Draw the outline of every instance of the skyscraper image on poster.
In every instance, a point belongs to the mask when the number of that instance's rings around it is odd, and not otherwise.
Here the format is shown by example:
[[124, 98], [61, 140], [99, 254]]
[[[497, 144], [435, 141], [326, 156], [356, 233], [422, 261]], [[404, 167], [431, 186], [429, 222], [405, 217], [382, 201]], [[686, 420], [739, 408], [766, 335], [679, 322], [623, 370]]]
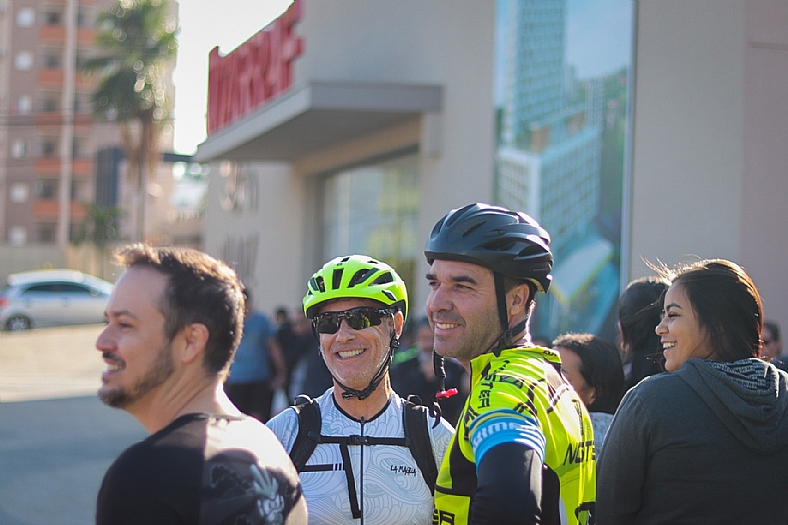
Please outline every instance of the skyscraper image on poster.
[[594, 2], [590, 0], [496, 0], [495, 106], [496, 116], [495, 203], [525, 212], [537, 219], [550, 232], [555, 260], [553, 284], [547, 296], [541, 297], [531, 327], [531, 333], [548, 339], [569, 331], [594, 333], [611, 339], [615, 337], [615, 308], [620, 289], [622, 199], [627, 141], [630, 125], [627, 107], [630, 97], [628, 81], [631, 67], [633, 3], [629, 0]]

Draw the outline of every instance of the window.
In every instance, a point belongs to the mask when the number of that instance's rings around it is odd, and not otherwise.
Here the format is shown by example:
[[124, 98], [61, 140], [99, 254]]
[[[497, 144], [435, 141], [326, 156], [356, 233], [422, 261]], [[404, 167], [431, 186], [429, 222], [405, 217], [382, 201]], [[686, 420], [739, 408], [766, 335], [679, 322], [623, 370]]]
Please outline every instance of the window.
[[44, 23], [47, 25], [62, 25], [62, 13], [58, 11], [49, 11], [44, 13]]
[[55, 112], [59, 110], [59, 95], [55, 94], [47, 94], [42, 97], [41, 103], [41, 110], [44, 112]]
[[50, 69], [59, 69], [61, 66], [61, 58], [60, 54], [55, 51], [51, 50], [43, 53], [42, 58], [42, 67]]
[[52, 243], [55, 241], [56, 227], [55, 223], [41, 223], [36, 226], [36, 241], [40, 243]]
[[18, 10], [16, 20], [18, 27], [23, 28], [29, 28], [33, 26], [35, 22], [35, 11], [31, 8], [22, 8]]
[[21, 246], [26, 244], [27, 240], [27, 228], [20, 226], [14, 226], [10, 228], [9, 235], [9, 239], [10, 243], [14, 246]]
[[57, 181], [51, 180], [36, 180], [35, 192], [36, 198], [41, 199], [52, 199], [56, 198], [57, 194], [58, 185]]
[[19, 71], [28, 71], [32, 69], [33, 65], [33, 53], [29, 51], [21, 51], [16, 54], [15, 61], [15, 68]]
[[25, 157], [27, 153], [27, 142], [23, 139], [18, 139], [13, 140], [12, 147], [12, 157], [16, 159], [20, 159]]
[[422, 256], [422, 244], [418, 230], [419, 190], [420, 180], [417, 155], [408, 155], [328, 175], [324, 181], [323, 203], [324, 213], [323, 222], [324, 260], [349, 253], [361, 253], [380, 258], [393, 266], [405, 281], [407, 286], [415, 286], [417, 264]]
[[45, 157], [49, 157], [56, 156], [58, 151], [58, 139], [51, 137], [46, 137], [42, 139], [41, 148], [41, 155]]
[[29, 114], [32, 110], [32, 97], [29, 95], [21, 95], [17, 101], [17, 108], [19, 114]]
[[10, 199], [12, 203], [23, 203], [27, 202], [29, 195], [29, 188], [27, 184], [20, 183], [16, 183], [11, 185], [10, 192]]

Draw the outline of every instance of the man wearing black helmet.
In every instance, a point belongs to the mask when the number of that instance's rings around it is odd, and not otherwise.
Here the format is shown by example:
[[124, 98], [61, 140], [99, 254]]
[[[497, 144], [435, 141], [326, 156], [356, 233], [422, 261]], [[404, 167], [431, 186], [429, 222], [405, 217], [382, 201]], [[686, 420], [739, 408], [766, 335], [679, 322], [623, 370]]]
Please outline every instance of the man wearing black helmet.
[[528, 328], [536, 292], [548, 292], [553, 260], [549, 247], [550, 236], [529, 216], [502, 208], [476, 203], [451, 211], [434, 226], [424, 250], [430, 269], [427, 278], [431, 289], [427, 301], [427, 313], [435, 334], [435, 351], [442, 356], [456, 358], [471, 375], [471, 391], [436, 482], [433, 524], [592, 523], [595, 498], [595, 454], [591, 421], [578, 396], [560, 374], [560, 359], [553, 351], [532, 345]]

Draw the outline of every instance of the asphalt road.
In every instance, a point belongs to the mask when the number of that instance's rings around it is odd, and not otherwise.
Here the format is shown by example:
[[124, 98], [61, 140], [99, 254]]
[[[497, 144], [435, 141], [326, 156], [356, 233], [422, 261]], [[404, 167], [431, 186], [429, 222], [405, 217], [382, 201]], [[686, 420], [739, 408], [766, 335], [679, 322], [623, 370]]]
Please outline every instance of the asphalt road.
[[95, 498], [105, 471], [123, 449], [148, 435], [143, 427], [129, 414], [103, 406], [95, 397], [104, 363], [93, 345], [102, 326], [90, 326], [41, 329], [19, 334], [0, 331], [0, 525], [87, 525], [95, 522]]

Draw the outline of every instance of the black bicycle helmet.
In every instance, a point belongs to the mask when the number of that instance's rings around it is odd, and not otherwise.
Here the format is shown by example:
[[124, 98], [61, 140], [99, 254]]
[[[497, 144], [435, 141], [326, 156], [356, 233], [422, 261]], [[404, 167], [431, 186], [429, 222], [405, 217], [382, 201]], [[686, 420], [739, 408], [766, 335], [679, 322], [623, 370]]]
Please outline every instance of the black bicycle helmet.
[[467, 262], [479, 265], [510, 278], [532, 282], [540, 292], [547, 293], [552, 279], [553, 257], [549, 247], [550, 236], [534, 219], [523, 213], [511, 211], [504, 208], [481, 203], [476, 203], [451, 211], [435, 225], [429, 237], [424, 252], [429, 265], [434, 259]]

